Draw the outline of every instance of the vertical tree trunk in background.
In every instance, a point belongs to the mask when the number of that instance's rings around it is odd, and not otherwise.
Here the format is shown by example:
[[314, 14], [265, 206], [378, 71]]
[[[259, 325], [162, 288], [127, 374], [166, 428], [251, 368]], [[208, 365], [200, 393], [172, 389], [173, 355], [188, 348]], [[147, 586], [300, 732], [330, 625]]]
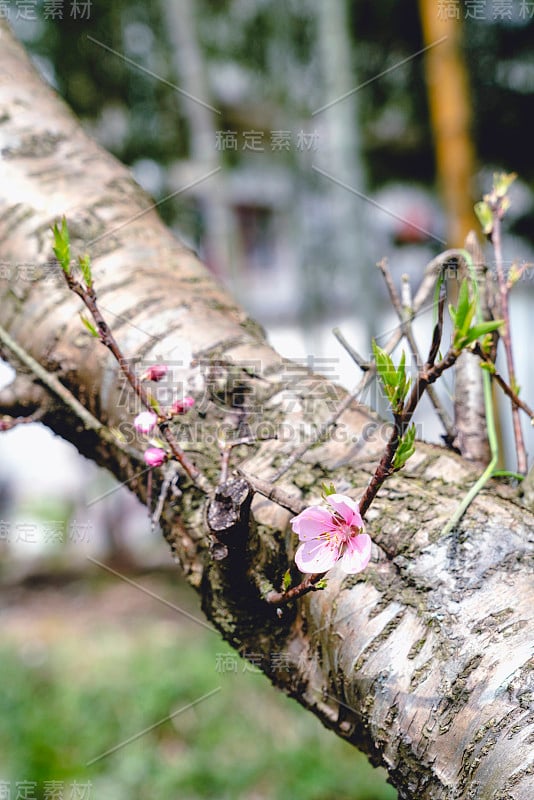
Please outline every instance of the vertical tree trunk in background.
[[[358, 102], [358, 92], [343, 97], [356, 88], [359, 82], [353, 68], [350, 24], [347, 0], [318, 0], [316, 7], [319, 51], [324, 92], [324, 104], [340, 99], [314, 116], [321, 133], [316, 161], [319, 166], [336, 179], [354, 189], [354, 193], [325, 179], [325, 189], [333, 227], [331, 247], [339, 281], [343, 281], [344, 293], [352, 298], [365, 295], [366, 301], [358, 312], [368, 331], [375, 323], [373, 280], [374, 272], [369, 261], [368, 234], [366, 223], [367, 203], [358, 194], [365, 194], [365, 173], [361, 155]], [[325, 271], [331, 279], [330, 269]]]
[[[206, 174], [222, 168], [220, 152], [217, 148], [216, 130], [218, 121], [222, 121], [222, 117], [206, 106], [211, 104], [211, 94], [204, 60], [200, 52], [194, 4], [189, 0], [181, 0], [179, 4], [173, 0], [161, 0], [162, 13], [167, 23], [167, 34], [173, 49], [173, 64], [179, 88], [188, 93], [190, 98], [179, 94], [180, 103], [188, 124], [190, 141], [189, 152], [194, 163], [202, 168]], [[201, 199], [201, 206], [204, 228], [203, 246], [204, 250], [203, 256], [215, 273], [224, 276], [230, 275], [234, 261], [233, 250], [236, 244], [232, 213], [227, 204], [224, 175], [220, 172], [211, 176], [206, 184], [201, 183], [196, 191]]]
[[[448, 16], [447, 9], [451, 7], [461, 15], [461, 3], [457, 9], [454, 4], [438, 3], [433, 0], [419, 0], [420, 15], [425, 45], [429, 48], [425, 54], [425, 70], [428, 93], [428, 99], [435, 146], [437, 175], [448, 224], [448, 245], [454, 247], [462, 247], [469, 232], [477, 226], [473, 210], [472, 182], [476, 167], [471, 131], [471, 104], [466, 67], [462, 50], [461, 24], [459, 19]], [[444, 41], [434, 44], [443, 37], [447, 37]]]

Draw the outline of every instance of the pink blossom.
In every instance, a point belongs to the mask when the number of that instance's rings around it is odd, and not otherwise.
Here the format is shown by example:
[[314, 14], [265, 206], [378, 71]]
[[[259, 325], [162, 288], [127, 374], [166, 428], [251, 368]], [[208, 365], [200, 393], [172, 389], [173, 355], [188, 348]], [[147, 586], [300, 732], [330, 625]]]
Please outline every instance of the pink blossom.
[[186, 396], [181, 400], [176, 400], [173, 404], [171, 408], [171, 414], [176, 415], [183, 414], [187, 412], [188, 410], [194, 406], [195, 402], [194, 398], [190, 396]]
[[157, 382], [161, 380], [168, 372], [168, 366], [161, 364], [153, 365], [147, 368], [147, 370], [141, 375], [140, 380], [143, 381], [147, 380]]
[[158, 467], [162, 465], [165, 461], [167, 456], [166, 452], [162, 449], [157, 447], [151, 447], [146, 449], [143, 456], [146, 463], [151, 467]]
[[146, 435], [151, 433], [155, 427], [158, 419], [155, 413], [149, 411], [145, 411], [138, 414], [134, 420], [134, 427], [138, 432]]
[[363, 523], [357, 503], [345, 495], [332, 494], [327, 497], [328, 509], [318, 506], [310, 506], [291, 520], [293, 531], [298, 535], [301, 542], [295, 556], [296, 565], [304, 573], [320, 573], [328, 571], [341, 558], [341, 568], [348, 574], [360, 572], [368, 565], [371, 553], [371, 537], [363, 532]]

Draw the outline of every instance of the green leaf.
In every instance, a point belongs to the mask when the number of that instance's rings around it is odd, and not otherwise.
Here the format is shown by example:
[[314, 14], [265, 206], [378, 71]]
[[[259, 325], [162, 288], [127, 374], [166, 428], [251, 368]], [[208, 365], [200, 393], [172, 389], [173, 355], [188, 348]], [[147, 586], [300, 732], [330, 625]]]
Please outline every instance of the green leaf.
[[150, 391], [148, 391], [147, 394], [147, 398], [150, 404], [150, 405], [157, 415], [160, 416], [161, 414], [161, 408], [156, 398], [152, 395]]
[[406, 358], [403, 350], [398, 367], [395, 366], [390, 356], [373, 341], [373, 351], [378, 375], [382, 382], [388, 400], [391, 405], [394, 412], [398, 412], [402, 406], [409, 386], [411, 382], [406, 376], [405, 361]]
[[411, 383], [411, 379], [407, 378], [406, 373], [405, 365], [406, 357], [404, 349], [401, 354], [401, 358], [397, 370], [397, 383], [395, 392], [393, 397], [392, 406], [395, 411], [401, 410], [403, 404], [409, 387]]
[[87, 288], [92, 288], [92, 275], [90, 261], [90, 257], [87, 253], [83, 256], [80, 256], [78, 260], [80, 269], [82, 273]]
[[53, 251], [62, 268], [66, 275], [70, 275], [70, 264], [71, 260], [70, 241], [66, 219], [64, 216], [61, 221], [61, 227], [59, 227], [58, 223], [55, 223], [52, 229], [54, 240]]
[[384, 385], [391, 386], [396, 386], [396, 368], [391, 358], [388, 353], [377, 345], [374, 339], [372, 343], [373, 348], [373, 352], [379, 377], [383, 380]]
[[400, 442], [393, 461], [393, 468], [396, 470], [400, 470], [415, 451], [415, 439], [416, 429], [413, 423], [412, 424], [405, 433]]
[[507, 194], [508, 190], [517, 177], [517, 173], [494, 173], [493, 180], [493, 188], [496, 196], [503, 198]]
[[482, 337], [497, 330], [503, 323], [503, 320], [493, 320], [479, 323], [470, 328], [465, 335], [465, 344], [469, 344]]
[[493, 213], [487, 201], [479, 201], [474, 206], [475, 213], [481, 225], [484, 235], [490, 235], [493, 229]]
[[322, 493], [323, 497], [327, 498], [329, 496], [333, 494], [336, 494], [336, 490], [334, 484], [332, 483], [328, 484], [324, 483], [322, 485]]
[[91, 335], [96, 338], [99, 338], [99, 332], [90, 320], [86, 318], [83, 314], [80, 314], [80, 318], [82, 322]]
[[282, 583], [283, 589], [284, 592], [288, 590], [291, 585], [292, 580], [291, 577], [291, 572], [289, 568], [284, 574]]
[[459, 330], [464, 329], [465, 320], [469, 313], [471, 304], [470, 301], [468, 283], [467, 279], [464, 279], [460, 286], [456, 311], [455, 327]]
[[460, 287], [458, 298], [458, 303], [456, 309], [449, 307], [454, 328], [453, 346], [458, 350], [462, 349], [480, 337], [497, 329], [501, 323], [497, 321], [482, 322], [471, 327], [474, 318], [477, 311], [477, 297], [471, 299], [469, 291], [469, 284], [467, 279], [464, 279]]
[[315, 584], [315, 588], [318, 589], [325, 589], [327, 586], [327, 579], [323, 578], [322, 578]]
[[480, 362], [480, 367], [485, 370], [489, 373], [491, 374], [495, 374], [496, 370], [496, 368], [494, 364], [490, 362]]
[[516, 263], [514, 262], [511, 267], [508, 273], [508, 280], [511, 287], [513, 287], [521, 277], [521, 272]]
[[472, 321], [476, 311], [476, 302], [477, 301], [473, 300], [469, 307], [464, 319], [463, 324], [461, 327], [460, 332], [463, 336], [467, 336], [471, 326]]

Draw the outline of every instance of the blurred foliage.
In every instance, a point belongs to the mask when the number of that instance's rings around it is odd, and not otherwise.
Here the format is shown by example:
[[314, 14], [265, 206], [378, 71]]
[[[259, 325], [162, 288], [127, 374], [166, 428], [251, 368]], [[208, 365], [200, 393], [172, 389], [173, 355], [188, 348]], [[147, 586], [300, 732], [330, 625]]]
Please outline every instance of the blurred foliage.
[[[173, 70], [171, 48], [160, 3], [149, 4], [128, 0], [92, 0], [90, 19], [41, 20], [36, 29], [23, 22], [15, 27], [32, 52], [48, 60], [58, 90], [81, 118], [93, 122], [105, 113], [127, 113], [127, 124], [114, 141], [103, 142], [122, 160], [130, 164], [141, 158], [152, 158], [165, 165], [189, 152], [187, 123], [178, 93], [143, 70], [148, 70], [172, 83], [181, 83]], [[432, 138], [429, 126], [422, 56], [412, 58], [399, 68], [387, 70], [421, 50], [423, 44], [416, 4], [407, 0], [373, 3], [368, 0], [350, 0], [355, 86], [369, 82], [359, 93], [364, 158], [371, 187], [398, 180], [432, 182], [434, 171]], [[317, 54], [316, 0], [265, 0], [250, 5], [239, 0], [195, 0], [200, 45], [214, 85], [219, 72], [246, 85], [240, 101], [253, 119], [253, 109], [259, 105], [306, 118], [324, 100]], [[511, 19], [498, 17], [490, 3], [482, 4], [482, 19], [465, 18], [467, 3], [458, 4], [464, 29], [464, 45], [470, 73], [475, 123], [474, 137], [480, 161], [518, 172], [526, 182], [534, 180], [534, 163], [527, 124], [534, 70], [531, 48], [534, 20], [521, 13], [519, 0], [510, 5]], [[236, 109], [223, 106], [222, 128], [235, 126]], [[89, 35], [140, 65], [140, 69], [93, 43]], [[450, 4], [436, 4], [436, 12]]]
[[[158, 605], [148, 611], [136, 605], [144, 596], [133, 588], [119, 599], [108, 588], [77, 584], [61, 590], [65, 609], [61, 619], [37, 609], [50, 603], [49, 593], [36, 594], [26, 612], [27, 629], [5, 635], [0, 650], [2, 689], [0, 696], [0, 781], [37, 781], [36, 799], [43, 800], [44, 781], [92, 782], [91, 799], [140, 800], [151, 798], [242, 800], [394, 800], [396, 793], [361, 754], [323, 728], [309, 713], [274, 689], [214, 633], [174, 616], [158, 615]], [[88, 766], [89, 761], [219, 687], [220, 691]], [[216, 666], [225, 660], [236, 665], [234, 673]], [[189, 602], [186, 596], [178, 595], [178, 603]], [[168, 594], [162, 583], [153, 587]], [[173, 600], [178, 593], [173, 582]], [[104, 619], [102, 605], [109, 609]]]

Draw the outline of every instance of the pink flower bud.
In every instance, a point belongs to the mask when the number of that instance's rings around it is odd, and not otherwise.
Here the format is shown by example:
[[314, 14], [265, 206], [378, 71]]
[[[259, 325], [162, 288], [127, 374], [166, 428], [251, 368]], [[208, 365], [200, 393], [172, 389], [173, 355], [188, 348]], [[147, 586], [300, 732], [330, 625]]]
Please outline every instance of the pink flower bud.
[[159, 467], [165, 462], [167, 455], [163, 449], [155, 447], [151, 447], [146, 449], [143, 456], [148, 466], [153, 467]]
[[138, 414], [134, 420], [134, 428], [140, 433], [147, 435], [151, 433], [155, 427], [157, 422], [157, 415], [154, 413], [149, 411], [145, 411]]
[[195, 400], [191, 396], [187, 396], [181, 400], [176, 400], [173, 404], [171, 408], [171, 414], [175, 415], [184, 414], [195, 405]]
[[157, 382], [161, 380], [168, 372], [168, 366], [160, 364], [158, 365], [153, 365], [147, 368], [147, 370], [141, 375], [140, 380], [143, 381], [147, 380]]

